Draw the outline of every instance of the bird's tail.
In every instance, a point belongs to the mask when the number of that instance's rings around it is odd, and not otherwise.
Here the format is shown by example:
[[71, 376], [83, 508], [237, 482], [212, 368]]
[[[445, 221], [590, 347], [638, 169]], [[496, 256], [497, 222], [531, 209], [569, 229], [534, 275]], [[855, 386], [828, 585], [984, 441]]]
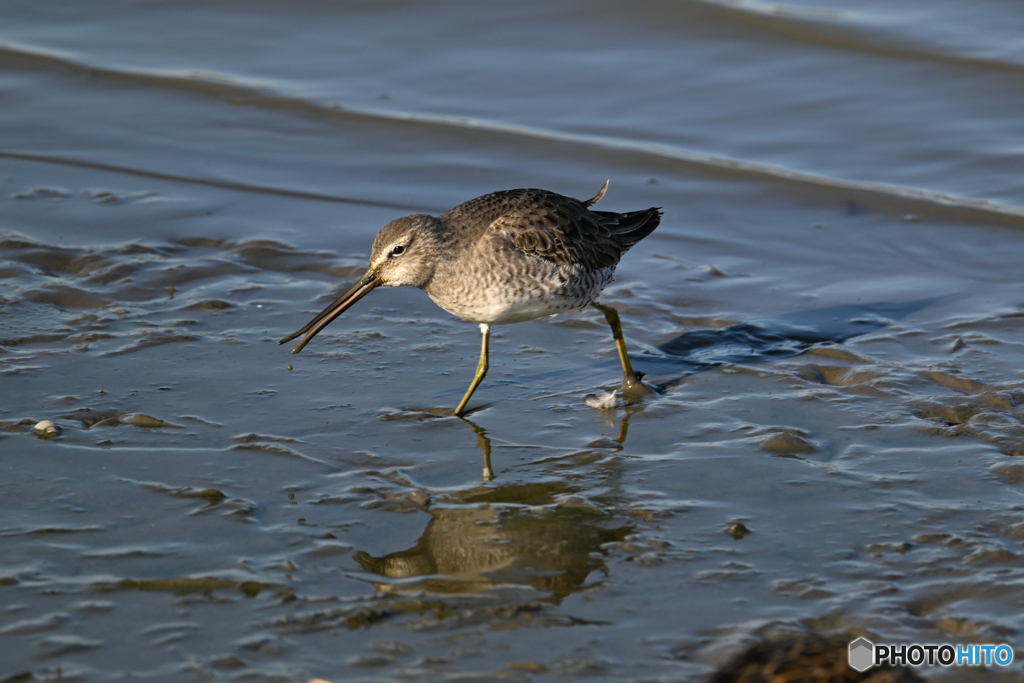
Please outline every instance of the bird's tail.
[[599, 216], [599, 220], [610, 232], [612, 237], [625, 251], [649, 235], [659, 226], [662, 215], [660, 207], [653, 207], [648, 209], [618, 214], [619, 213], [595, 211], [593, 213]]

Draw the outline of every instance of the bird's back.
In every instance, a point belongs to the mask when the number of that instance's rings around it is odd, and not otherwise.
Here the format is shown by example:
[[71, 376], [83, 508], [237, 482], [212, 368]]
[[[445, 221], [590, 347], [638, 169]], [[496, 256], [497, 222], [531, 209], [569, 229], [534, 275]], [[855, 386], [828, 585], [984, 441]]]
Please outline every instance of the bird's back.
[[592, 211], [590, 207], [604, 192], [588, 202], [540, 189], [517, 189], [488, 194], [458, 205], [440, 217], [456, 241], [464, 244], [477, 242], [486, 237], [504, 237], [516, 251], [548, 260], [559, 265], [576, 265], [589, 272], [615, 266], [624, 252], [655, 230], [660, 223], [661, 211], [655, 208], [623, 213]]
[[589, 207], [603, 195], [584, 201], [540, 189], [518, 189], [488, 194], [455, 207], [438, 218], [439, 229], [444, 233], [445, 257], [439, 261], [434, 276], [423, 289], [444, 309], [469, 321], [493, 324], [507, 324], [580, 309], [593, 301], [610, 281], [622, 254], [657, 228], [662, 213], [656, 208], [622, 214], [592, 211]]

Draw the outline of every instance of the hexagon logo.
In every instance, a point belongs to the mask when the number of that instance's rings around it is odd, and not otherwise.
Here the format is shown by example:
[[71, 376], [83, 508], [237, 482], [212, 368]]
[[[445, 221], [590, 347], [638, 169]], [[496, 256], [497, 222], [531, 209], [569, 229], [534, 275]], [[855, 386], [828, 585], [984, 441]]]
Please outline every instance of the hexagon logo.
[[849, 647], [848, 662], [850, 667], [859, 672], [862, 672], [873, 666], [874, 661], [874, 644], [866, 639], [862, 637], [850, 642]]

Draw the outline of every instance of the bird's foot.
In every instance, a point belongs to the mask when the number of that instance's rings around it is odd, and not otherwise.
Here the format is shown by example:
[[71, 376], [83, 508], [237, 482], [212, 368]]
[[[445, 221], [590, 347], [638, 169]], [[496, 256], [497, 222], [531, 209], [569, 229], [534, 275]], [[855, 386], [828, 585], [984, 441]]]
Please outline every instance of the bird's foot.
[[646, 399], [658, 395], [657, 389], [643, 382], [642, 379], [645, 373], [639, 372], [634, 372], [632, 377], [627, 376], [624, 380], [621, 392], [622, 400], [624, 404], [629, 405], [643, 402]]
[[643, 373], [635, 372], [631, 378], [625, 378], [620, 389], [615, 391], [599, 394], [590, 394], [585, 397], [586, 404], [596, 409], [605, 410], [611, 410], [627, 406], [640, 404], [649, 398], [659, 395], [657, 389], [642, 381]]

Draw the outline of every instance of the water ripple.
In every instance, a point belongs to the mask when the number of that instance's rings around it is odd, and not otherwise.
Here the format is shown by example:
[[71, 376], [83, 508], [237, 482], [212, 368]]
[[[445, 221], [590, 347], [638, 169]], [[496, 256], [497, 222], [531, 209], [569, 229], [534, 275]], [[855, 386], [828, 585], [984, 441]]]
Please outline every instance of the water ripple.
[[938, 21], [934, 16], [899, 16], [869, 12], [806, 8], [758, 0], [689, 0], [694, 3], [707, 6], [731, 18], [751, 23], [772, 32], [838, 48], [902, 59], [935, 61], [973, 68], [1019, 71], [1024, 68], [1016, 41], [995, 41], [990, 31], [978, 31], [985, 36], [981, 44], [965, 43], [962, 27], [958, 25], [946, 35], [942, 35], [943, 23], [954, 23], [956, 17], [946, 17], [947, 22]]
[[[1009, 219], [1016, 225], [1024, 215], [1024, 208], [982, 199], [974, 199], [926, 189], [876, 182], [841, 179], [797, 170], [774, 164], [728, 157], [667, 144], [614, 136], [571, 132], [465, 116], [351, 106], [338, 104], [326, 105], [274, 92], [267, 87], [254, 87], [260, 82], [204, 72], [132, 71], [98, 67], [82, 64], [68, 56], [9, 43], [0, 43], [0, 62], [27, 62], [36, 67], [78, 71], [93, 77], [102, 77], [146, 86], [188, 90], [217, 97], [235, 105], [291, 110], [320, 118], [396, 123], [470, 131], [480, 131], [499, 135], [577, 145], [680, 163], [706, 170], [721, 171], [757, 178], [767, 178], [816, 187], [846, 190], [930, 205], [953, 207], [975, 214], [974, 220]], [[64, 157], [22, 153], [0, 150], [0, 157], [84, 167], [174, 181], [306, 199], [415, 210], [429, 209], [395, 202], [344, 197], [216, 179], [197, 178]]]

